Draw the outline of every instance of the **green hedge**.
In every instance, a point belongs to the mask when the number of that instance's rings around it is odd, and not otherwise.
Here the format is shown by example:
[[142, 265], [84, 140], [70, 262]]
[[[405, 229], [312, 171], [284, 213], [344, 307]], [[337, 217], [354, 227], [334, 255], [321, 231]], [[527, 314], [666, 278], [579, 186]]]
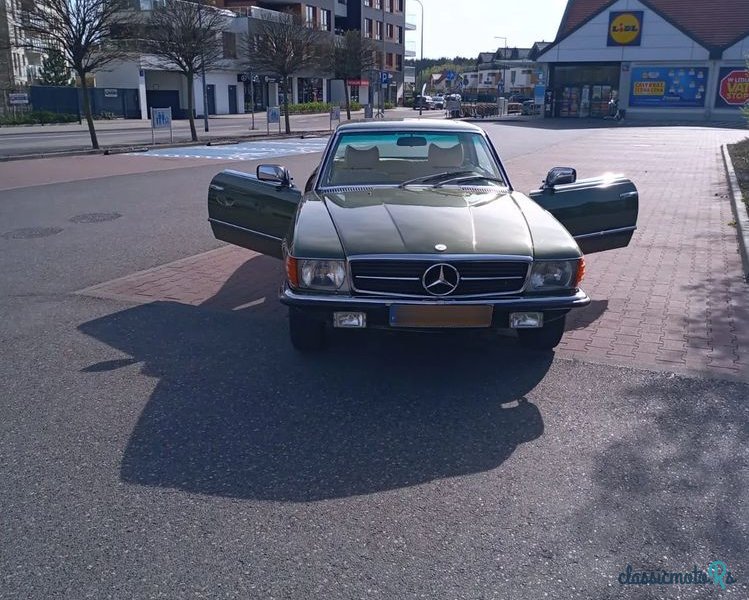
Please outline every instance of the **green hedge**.
[[[300, 114], [327, 113], [334, 105], [330, 103], [316, 102], [309, 102], [311, 103], [289, 104], [289, 115]], [[352, 111], [360, 110], [361, 106], [358, 102], [350, 102], [350, 107]], [[284, 106], [280, 105], [281, 114], [284, 114]], [[345, 106], [341, 106], [342, 110], [345, 110]]]
[[0, 115], [0, 126], [15, 125], [40, 124], [64, 123], [79, 122], [79, 116], [71, 114], [60, 114], [48, 111], [34, 111], [21, 113]]

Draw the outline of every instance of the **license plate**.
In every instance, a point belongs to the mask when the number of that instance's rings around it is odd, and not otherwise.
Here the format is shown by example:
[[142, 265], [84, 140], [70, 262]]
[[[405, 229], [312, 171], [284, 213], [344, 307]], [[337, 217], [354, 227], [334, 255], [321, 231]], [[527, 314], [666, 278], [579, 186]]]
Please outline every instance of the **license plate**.
[[394, 305], [390, 307], [389, 322], [392, 327], [435, 328], [468, 328], [491, 327], [493, 307], [489, 305], [467, 305], [461, 306], [439, 305]]

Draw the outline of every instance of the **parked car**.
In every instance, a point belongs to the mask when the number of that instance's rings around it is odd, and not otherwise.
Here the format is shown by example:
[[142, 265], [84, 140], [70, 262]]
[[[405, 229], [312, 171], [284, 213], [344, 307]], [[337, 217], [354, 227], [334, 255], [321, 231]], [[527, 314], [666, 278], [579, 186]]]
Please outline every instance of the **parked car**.
[[434, 108], [434, 102], [432, 97], [427, 95], [418, 95], [415, 100], [413, 108], [417, 111], [420, 107], [423, 110], [430, 110]]
[[536, 115], [540, 113], [541, 106], [536, 104], [535, 105], [535, 100], [528, 100], [522, 103], [522, 115]]
[[556, 167], [549, 171], [541, 188], [526, 195], [512, 188], [507, 172], [484, 130], [459, 120], [347, 123], [336, 129], [303, 191], [294, 186], [287, 168], [274, 164], [258, 165], [255, 176], [231, 170], [220, 172], [208, 186], [208, 215], [214, 235], [219, 239], [284, 260], [285, 271], [279, 299], [288, 306], [291, 344], [301, 352], [322, 349], [329, 328], [410, 330], [471, 329], [517, 330], [520, 342], [537, 349], [551, 349], [561, 341], [567, 312], [591, 303], [580, 284], [585, 272], [584, 254], [627, 246], [636, 228], [639, 195], [633, 183], [622, 176], [577, 180], [574, 168]]
[[440, 110], [444, 110], [445, 108], [445, 100], [444, 96], [440, 95], [436, 95], [432, 97], [433, 107], [435, 109]]

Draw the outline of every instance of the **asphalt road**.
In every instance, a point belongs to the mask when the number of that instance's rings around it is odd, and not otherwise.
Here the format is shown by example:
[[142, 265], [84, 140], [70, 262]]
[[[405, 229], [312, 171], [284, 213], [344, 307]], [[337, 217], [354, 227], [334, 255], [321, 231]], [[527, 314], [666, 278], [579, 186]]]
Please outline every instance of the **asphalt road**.
[[[72, 294], [84, 287], [217, 247], [205, 222], [205, 188], [221, 163], [201, 167], [186, 158], [179, 168], [21, 188], [0, 192], [0, 233], [25, 229], [46, 237], [0, 237], [0, 386], [0, 598], [465, 598], [562, 599], [747, 597], [747, 385], [591, 364], [520, 352], [511, 340], [455, 336], [339, 337], [329, 353], [306, 359], [295, 354], [288, 343], [284, 312], [219, 312], [167, 302], [136, 306]], [[628, 567], [690, 572], [722, 559], [738, 581], [724, 592], [713, 586], [620, 586], [618, 576]], [[534, 156], [572, 136], [590, 135], [591, 152], [605, 152], [587, 131], [538, 131], [496, 126], [491, 133], [506, 156]], [[312, 170], [315, 155], [284, 158], [299, 182]], [[122, 216], [88, 224], [75, 217], [93, 213]]]
[[[77, 124], [13, 127], [0, 128], [0, 158], [39, 153], [48, 153], [69, 150], [86, 150], [91, 148], [90, 136], [85, 122], [81, 125]], [[251, 114], [216, 117], [209, 119], [209, 132], [205, 132], [202, 118], [195, 122], [199, 139], [203, 140], [267, 134], [268, 130], [265, 112], [255, 114], [255, 129], [251, 130], [252, 122]], [[151, 122], [136, 120], [95, 121], [100, 147], [152, 144]], [[328, 130], [331, 124], [328, 113], [311, 115], [291, 115], [291, 131]], [[189, 121], [174, 121], [173, 142], [190, 141]], [[387, 110], [388, 119], [417, 116], [416, 111], [405, 109]], [[156, 143], [165, 144], [170, 141], [169, 131], [156, 131]], [[443, 116], [442, 112], [428, 111], [424, 113], [424, 118], [437, 118]], [[270, 129], [271, 133], [279, 133], [278, 125], [273, 124]], [[353, 113], [353, 118], [363, 118], [363, 112]], [[338, 123], [333, 120], [333, 127]]]

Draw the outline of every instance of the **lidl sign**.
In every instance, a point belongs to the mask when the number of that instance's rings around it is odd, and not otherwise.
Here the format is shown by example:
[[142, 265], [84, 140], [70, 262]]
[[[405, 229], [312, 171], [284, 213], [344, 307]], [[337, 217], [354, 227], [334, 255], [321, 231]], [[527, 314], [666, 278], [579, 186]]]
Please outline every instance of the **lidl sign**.
[[641, 42], [643, 15], [643, 11], [611, 11], [609, 15], [608, 35], [607, 46], [639, 46]]
[[749, 102], [749, 69], [738, 67], [721, 68], [719, 75], [719, 81], [716, 100], [716, 107], [739, 107], [744, 105]]

